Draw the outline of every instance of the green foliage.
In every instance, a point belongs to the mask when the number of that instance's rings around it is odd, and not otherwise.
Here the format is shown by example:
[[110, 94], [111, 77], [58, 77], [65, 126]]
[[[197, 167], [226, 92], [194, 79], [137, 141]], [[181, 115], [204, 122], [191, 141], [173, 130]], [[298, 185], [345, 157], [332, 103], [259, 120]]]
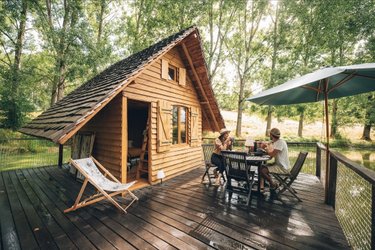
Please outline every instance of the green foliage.
[[335, 148], [333, 147], [342, 148], [346, 148], [350, 146], [351, 146], [352, 143], [351, 143], [350, 139], [346, 138], [339, 138], [330, 142], [330, 147]]
[[[1, 126], [16, 129], [24, 124], [28, 118], [27, 113], [34, 111], [42, 111], [48, 108], [58, 85], [62, 84], [61, 97], [97, 74], [107, 67], [120, 59], [149, 46], [164, 37], [194, 24], [198, 25], [201, 35], [210, 78], [220, 107], [224, 109], [241, 111], [266, 115], [269, 108], [242, 101], [257, 92], [280, 84], [295, 77], [325, 66], [369, 62], [373, 62], [375, 58], [375, 7], [372, 0], [301, 1], [293, 0], [289, 1], [201, 0], [192, 1], [186, 0], [177, 1], [139, 0], [126, 1], [112, 0], [64, 1], [60, 0], [54, 1], [5, 0], [0, 3], [0, 114]], [[375, 120], [375, 110], [373, 102], [365, 95], [338, 100], [337, 119], [337, 126], [357, 123], [373, 124]], [[322, 104], [305, 104], [276, 107], [272, 107], [272, 113], [279, 121], [286, 118], [301, 119], [304, 123], [313, 121], [322, 117]], [[16, 46], [17, 35], [21, 29], [22, 10], [27, 3], [27, 23], [23, 42], [19, 67], [15, 67], [15, 52], [20, 46]]]

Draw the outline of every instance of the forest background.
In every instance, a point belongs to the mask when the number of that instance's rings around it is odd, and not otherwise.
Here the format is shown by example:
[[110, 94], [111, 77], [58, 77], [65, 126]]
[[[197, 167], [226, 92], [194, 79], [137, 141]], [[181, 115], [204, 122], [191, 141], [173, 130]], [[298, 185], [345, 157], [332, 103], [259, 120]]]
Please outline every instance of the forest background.
[[[220, 109], [235, 111], [235, 122], [229, 122], [238, 137], [245, 137], [243, 114], [255, 116], [266, 122], [254, 130], [264, 133], [278, 122], [293, 120], [298, 123], [295, 129], [281, 128], [297, 138], [314, 140], [313, 136], [305, 131], [306, 126], [323, 120], [322, 104], [317, 103], [283, 106], [259, 106], [243, 100], [260, 91], [280, 84], [293, 78], [323, 67], [375, 62], [375, 6], [372, 0], [255, 0], [87, 0], [3, 0], [0, 4], [0, 123], [2, 136], [15, 135], [6, 131], [15, 131], [26, 122], [61, 99], [67, 94], [112, 64], [155, 43], [159, 40], [192, 25], [197, 25], [201, 34], [209, 75]], [[371, 129], [375, 122], [375, 97], [373, 92], [335, 100], [330, 100], [331, 138], [371, 141]], [[354, 127], [362, 131], [357, 135], [349, 130]]]

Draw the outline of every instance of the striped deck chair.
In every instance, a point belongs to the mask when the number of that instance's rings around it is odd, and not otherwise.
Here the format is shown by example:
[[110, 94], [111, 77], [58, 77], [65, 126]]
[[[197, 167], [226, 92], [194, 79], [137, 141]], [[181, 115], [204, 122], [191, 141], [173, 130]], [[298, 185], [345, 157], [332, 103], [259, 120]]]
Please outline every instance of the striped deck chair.
[[[123, 184], [118, 180], [93, 157], [88, 157], [90, 158], [76, 159], [77, 160], [70, 159], [70, 163], [85, 177], [83, 184], [79, 193], [73, 206], [65, 210], [64, 209], [64, 213], [70, 212], [82, 207], [98, 202], [104, 199], [108, 199], [113, 205], [122, 211], [126, 213], [127, 208], [131, 206], [135, 200], [139, 199], [128, 189], [136, 182], [134, 181], [129, 183]], [[132, 200], [127, 206], [123, 207], [116, 201], [112, 197], [116, 195], [123, 194], [127, 193], [129, 194]], [[85, 199], [80, 202], [81, 199], [88, 182], [89, 182], [97, 189], [97, 193]], [[106, 177], [109, 176], [112, 180]]]

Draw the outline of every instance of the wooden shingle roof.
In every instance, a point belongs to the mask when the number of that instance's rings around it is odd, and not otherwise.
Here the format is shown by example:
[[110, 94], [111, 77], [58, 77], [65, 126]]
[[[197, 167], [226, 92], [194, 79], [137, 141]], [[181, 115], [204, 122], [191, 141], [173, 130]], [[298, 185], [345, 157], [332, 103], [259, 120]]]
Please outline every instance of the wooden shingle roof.
[[64, 98], [56, 103], [32, 121], [20, 129], [20, 132], [27, 134], [52, 140], [57, 143], [63, 144], [86, 123], [113, 98], [119, 93], [140, 74], [145, 67], [161, 57], [171, 49], [177, 45], [181, 46], [183, 59], [188, 61], [187, 70], [192, 79], [197, 92], [198, 97], [201, 102], [203, 118], [203, 130], [218, 131], [225, 126], [210, 83], [208, 77], [207, 67], [205, 62], [198, 29], [194, 26], [177, 33], [163, 40], [110, 66], [102, 72], [79, 87]]

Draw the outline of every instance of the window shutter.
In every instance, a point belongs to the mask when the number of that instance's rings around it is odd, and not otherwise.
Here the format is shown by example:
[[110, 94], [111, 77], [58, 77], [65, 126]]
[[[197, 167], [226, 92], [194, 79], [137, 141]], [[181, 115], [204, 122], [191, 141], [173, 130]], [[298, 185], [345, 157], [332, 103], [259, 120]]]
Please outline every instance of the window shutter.
[[164, 79], [168, 79], [168, 61], [163, 59], [161, 59], [162, 64], [161, 65], [161, 78]]
[[199, 111], [197, 107], [193, 107], [191, 108], [190, 117], [190, 146], [198, 146], [199, 144], [199, 129], [198, 125], [199, 119]]
[[158, 101], [157, 120], [157, 152], [163, 152], [169, 150], [171, 143], [171, 117], [172, 115], [171, 106], [168, 101], [160, 100]]
[[186, 85], [186, 69], [184, 68], [179, 68], [179, 85], [184, 86]]

